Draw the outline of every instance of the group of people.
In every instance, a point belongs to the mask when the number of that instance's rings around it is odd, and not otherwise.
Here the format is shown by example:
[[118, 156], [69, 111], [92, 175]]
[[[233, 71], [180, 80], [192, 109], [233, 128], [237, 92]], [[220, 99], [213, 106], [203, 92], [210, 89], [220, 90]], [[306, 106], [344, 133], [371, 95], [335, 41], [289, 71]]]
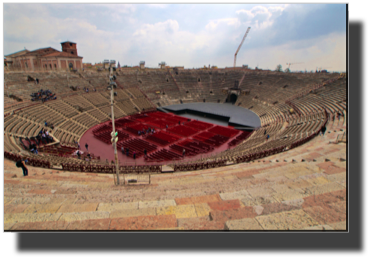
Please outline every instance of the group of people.
[[49, 90], [44, 90], [42, 89], [35, 93], [32, 93], [31, 96], [32, 97], [31, 101], [39, 101], [41, 100], [43, 102], [50, 100], [54, 100], [58, 98], [55, 96], [55, 92], [54, 94]]
[[32, 154], [33, 153], [37, 155], [38, 155], [38, 150], [36, 144], [31, 144], [30, 143], [29, 148]]
[[[129, 150], [128, 146], [125, 150], [123, 146], [122, 145], [121, 150], [122, 154], [125, 154], [128, 158], [129, 154]], [[133, 159], [136, 159], [136, 154], [137, 154], [135, 150], [132, 155], [133, 155]], [[147, 156], [147, 151], [148, 150], [144, 149], [144, 155]]]
[[138, 131], [138, 135], [140, 136], [141, 135], [145, 135], [145, 134], [149, 135], [149, 134], [153, 135], [155, 133], [155, 129], [153, 127], [151, 130], [150, 126], [148, 129], [143, 129], [140, 131]]
[[50, 135], [48, 129], [45, 130], [43, 127], [42, 129], [39, 133], [36, 138], [38, 142], [38, 146], [40, 143], [40, 142], [48, 144], [49, 143], [54, 142], [54, 140]]

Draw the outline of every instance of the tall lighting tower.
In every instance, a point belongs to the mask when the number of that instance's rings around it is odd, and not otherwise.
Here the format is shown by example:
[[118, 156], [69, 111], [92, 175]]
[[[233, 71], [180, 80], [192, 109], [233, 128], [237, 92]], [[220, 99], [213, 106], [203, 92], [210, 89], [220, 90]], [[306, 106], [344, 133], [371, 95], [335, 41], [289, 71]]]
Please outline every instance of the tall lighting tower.
[[247, 37], [249, 30], [250, 32], [251, 27], [248, 27], [248, 28], [242, 40], [242, 41], [239, 46], [234, 56], [234, 67], [236, 67], [236, 61], [237, 55], [241, 47], [244, 42], [246, 37]]
[[117, 138], [118, 133], [116, 132], [115, 131], [114, 108], [113, 109], [114, 102], [114, 94], [113, 87], [117, 85], [114, 81], [116, 78], [116, 76], [113, 76], [113, 70], [112, 65], [114, 64], [115, 66], [116, 62], [113, 60], [111, 60], [109, 68], [110, 72], [109, 79], [109, 84], [108, 89], [110, 90], [111, 94], [111, 109], [112, 123], [112, 127], [113, 131], [111, 133], [111, 141], [114, 148], [115, 160], [116, 172], [117, 180], [115, 184], [118, 185], [120, 184], [119, 177], [119, 167], [117, 151], [117, 146], [118, 136]]

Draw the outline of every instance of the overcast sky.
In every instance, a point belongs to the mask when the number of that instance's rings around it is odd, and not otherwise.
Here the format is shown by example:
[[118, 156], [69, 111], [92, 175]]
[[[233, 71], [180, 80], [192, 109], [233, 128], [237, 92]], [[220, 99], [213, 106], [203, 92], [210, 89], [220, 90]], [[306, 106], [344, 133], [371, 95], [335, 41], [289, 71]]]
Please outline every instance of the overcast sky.
[[145, 61], [147, 67], [158, 67], [158, 62], [165, 61], [169, 66], [202, 67], [206, 65], [215, 65], [222, 68], [233, 66], [234, 55], [248, 27], [251, 29], [237, 57], [237, 67], [246, 64], [252, 68], [257, 67], [273, 70], [279, 64], [286, 68], [286, 63], [302, 63], [291, 65], [290, 70], [314, 70], [319, 67], [335, 71], [346, 71], [346, 6], [342, 4], [274, 4], [270, 5], [260, 4], [4, 4], [4, 55], [25, 49], [32, 50], [45, 47], [52, 47], [61, 51], [60, 42], [69, 40], [77, 43], [78, 54], [83, 57], [83, 62], [95, 63], [108, 59], [119, 61], [121, 65], [135, 66], [141, 61]]

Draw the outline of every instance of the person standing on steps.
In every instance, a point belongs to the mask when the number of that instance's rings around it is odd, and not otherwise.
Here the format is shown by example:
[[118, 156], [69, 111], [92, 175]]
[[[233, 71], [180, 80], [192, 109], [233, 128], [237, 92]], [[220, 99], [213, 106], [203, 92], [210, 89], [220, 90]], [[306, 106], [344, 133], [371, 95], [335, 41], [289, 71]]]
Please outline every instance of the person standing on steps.
[[87, 151], [88, 151], [88, 144], [86, 142], [85, 146]]
[[23, 160], [22, 158], [16, 162], [16, 167], [20, 168], [21, 167], [23, 171], [23, 175], [26, 176], [28, 176], [28, 169], [26, 168], [26, 164], [24, 164], [28, 161], [27, 160]]
[[127, 148], [126, 151], [126, 155], [128, 158], [129, 154], [129, 148]]
[[144, 149], [144, 154], [146, 158], [147, 155], [147, 151], [148, 150]]
[[122, 145], [121, 150], [122, 154], [124, 154], [124, 147]]
[[183, 150], [183, 157], [185, 157], [185, 152], [186, 152], [184, 148]]
[[326, 130], [326, 126], [324, 125], [321, 130], [321, 131], [323, 135], [323, 137], [324, 137]]
[[136, 152], [134, 152], [133, 154], [133, 158], [135, 161], [136, 157]]

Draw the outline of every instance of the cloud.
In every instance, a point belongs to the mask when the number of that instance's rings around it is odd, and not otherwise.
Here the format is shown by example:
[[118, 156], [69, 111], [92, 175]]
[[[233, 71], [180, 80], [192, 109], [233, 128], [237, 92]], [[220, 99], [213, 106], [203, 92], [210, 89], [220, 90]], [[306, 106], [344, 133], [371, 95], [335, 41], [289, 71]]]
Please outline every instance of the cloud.
[[256, 6], [249, 10], [242, 9], [237, 11], [236, 12], [238, 16], [239, 20], [245, 23], [251, 24], [253, 29], [264, 29], [272, 25], [277, 17], [281, 15], [281, 14], [288, 5], [282, 5], [280, 6]]
[[157, 67], [160, 61], [165, 61], [170, 65], [185, 65], [185, 67], [199, 67], [210, 64], [222, 67], [232, 65], [234, 55], [248, 27], [252, 27], [238, 55], [238, 64], [248, 63], [252, 68], [258, 64], [273, 69], [279, 63], [303, 61], [312, 63], [321, 60], [326, 63], [330, 60], [335, 60], [333, 66], [337, 66], [339, 58], [342, 67], [345, 62], [345, 48], [345, 25], [345, 5], [249, 5], [148, 5], [130, 4], [126, 5], [98, 4], [4, 4], [4, 54], [15, 52], [25, 47], [30, 50], [49, 46], [61, 50], [60, 42], [67, 40], [76, 41], [79, 55], [83, 56], [85, 62], [98, 62], [104, 59], [116, 59], [122, 64], [137, 65], [139, 61], [145, 60], [147, 66]]
[[235, 27], [235, 28], [240, 26], [241, 25], [240, 21], [236, 18], [223, 18], [225, 19], [210, 20], [208, 24], [205, 27], [206, 30], [210, 31], [214, 30], [218, 27], [231, 26]]

